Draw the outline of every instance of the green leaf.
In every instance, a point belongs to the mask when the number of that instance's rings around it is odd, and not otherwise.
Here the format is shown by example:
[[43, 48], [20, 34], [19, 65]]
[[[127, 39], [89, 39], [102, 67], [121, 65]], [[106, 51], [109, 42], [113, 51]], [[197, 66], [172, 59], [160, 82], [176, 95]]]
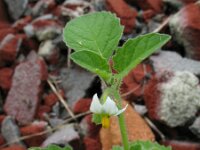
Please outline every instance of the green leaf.
[[101, 124], [101, 117], [102, 119], [101, 115], [97, 114], [92, 114], [92, 122], [93, 122], [97, 125]]
[[65, 146], [62, 150], [73, 150], [71, 146], [67, 145], [69, 146]]
[[121, 78], [122, 78], [126, 75], [143, 60], [152, 54], [153, 52], [161, 47], [169, 41], [170, 37], [169, 35], [163, 34], [154, 33], [150, 33], [150, 34], [143, 35], [133, 39], [129, 39], [123, 46], [123, 47], [117, 49], [116, 53], [113, 58], [114, 65], [114, 69], [119, 73], [118, 77]]
[[82, 67], [92, 72], [97, 74], [105, 80], [107, 80], [109, 79], [111, 75], [111, 71], [109, 70], [109, 66], [106, 60], [106, 59], [95, 53], [91, 51], [78, 51], [71, 54], [71, 58], [74, 62], [78, 64]]
[[27, 150], [46, 150], [44, 148], [34, 147], [30, 148]]
[[138, 142], [134, 142], [130, 143], [130, 149], [128, 150], [171, 150], [171, 149], [170, 147], [166, 147], [158, 144], [159, 143], [155, 143], [148, 141], [136, 141]]
[[71, 146], [66, 146], [63, 148], [60, 147], [56, 145], [49, 145], [49, 146], [45, 148], [41, 148], [37, 147], [30, 148], [27, 150], [72, 150]]
[[[152, 142], [148, 141], [135, 141], [137, 142], [133, 142], [129, 143], [129, 150], [173, 150], [169, 147], [167, 147], [160, 145], [157, 143]], [[114, 150], [124, 150], [122, 146], [115, 146], [111, 149]]]
[[45, 149], [50, 150], [62, 150], [64, 149], [56, 145], [50, 145]]
[[82, 16], [74, 19], [69, 22], [68, 22], [63, 31], [64, 40], [65, 44], [76, 51], [80, 51], [85, 50], [92, 51], [107, 59], [111, 56], [113, 52], [116, 48], [121, 37], [122, 36], [123, 28], [120, 24], [120, 20], [117, 18], [112, 14], [108, 12], [95, 12], [97, 13], [93, 13]]
[[119, 146], [114, 146], [113, 145], [112, 150], [124, 150], [123, 147]]

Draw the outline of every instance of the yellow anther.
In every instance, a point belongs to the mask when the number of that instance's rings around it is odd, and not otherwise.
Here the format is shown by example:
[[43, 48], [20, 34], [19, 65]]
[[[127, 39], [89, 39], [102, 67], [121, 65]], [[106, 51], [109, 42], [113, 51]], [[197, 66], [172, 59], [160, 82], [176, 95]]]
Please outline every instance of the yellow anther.
[[107, 116], [103, 116], [101, 121], [102, 123], [102, 127], [105, 128], [109, 128], [110, 126], [110, 118]]

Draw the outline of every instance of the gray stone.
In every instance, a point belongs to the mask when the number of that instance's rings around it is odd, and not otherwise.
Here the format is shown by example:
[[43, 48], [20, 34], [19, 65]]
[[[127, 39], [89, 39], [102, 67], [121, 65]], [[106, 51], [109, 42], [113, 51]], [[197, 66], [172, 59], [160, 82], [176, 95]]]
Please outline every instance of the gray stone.
[[200, 116], [196, 118], [194, 122], [189, 128], [199, 139], [200, 137]]
[[62, 125], [64, 122], [64, 120], [57, 118], [51, 118], [50, 117], [49, 122], [51, 126], [51, 127], [55, 127], [59, 125]]
[[35, 34], [38, 40], [41, 41], [47, 40], [50, 39], [57, 38], [55, 37], [61, 34], [62, 34], [62, 28], [60, 27], [61, 28], [54, 26], [50, 26], [48, 27], [42, 28], [38, 30], [35, 30]]
[[47, 60], [50, 60], [54, 58], [58, 58], [59, 54], [59, 49], [55, 46], [57, 45], [53, 44], [52, 40], [47, 40], [43, 42], [42, 42], [39, 47], [38, 54], [40, 56], [41, 56]]
[[78, 133], [79, 132], [75, 131], [74, 124], [68, 124], [66, 125], [58, 130], [58, 131], [55, 132], [51, 135], [43, 142], [42, 147], [45, 147], [51, 144], [61, 144], [65, 145], [70, 142], [70, 141], [75, 140], [80, 138]]
[[160, 93], [161, 93], [160, 98], [159, 113], [161, 120], [163, 120], [168, 125], [172, 127], [180, 126], [185, 125], [185, 123], [195, 116], [198, 111], [200, 107], [200, 90], [199, 81], [197, 77], [193, 74], [189, 72], [185, 71], [179, 72], [181, 71], [176, 71], [178, 72], [173, 73], [173, 75], [166, 78], [165, 82], [162, 83], [157, 85]]
[[147, 109], [145, 105], [134, 104], [134, 108], [136, 112], [137, 112], [141, 115], [143, 116], [144, 115], [147, 113]]
[[18, 127], [14, 121], [10, 116], [7, 116], [3, 121], [1, 127], [1, 131], [2, 135], [6, 141], [7, 143], [14, 144], [12, 143], [19, 144], [23, 144], [23, 143], [19, 141], [20, 137], [20, 132]]
[[166, 51], [160, 51], [159, 53], [150, 57], [151, 58], [149, 59], [153, 61], [153, 65], [155, 69], [155, 70], [158, 74], [163, 72], [166, 71], [184, 71], [188, 71], [196, 75], [200, 75], [200, 61], [196, 61], [191, 59], [181, 57], [178, 53], [174, 52]]
[[28, 2], [28, 0], [4, 0], [8, 7], [8, 9], [9, 13], [12, 18], [12, 19], [16, 20], [20, 18], [22, 16], [26, 9]]
[[66, 97], [68, 101], [67, 102], [72, 108], [76, 101], [85, 96], [85, 93], [87, 89], [89, 89], [90, 86], [92, 82], [96, 76], [78, 67], [76, 67], [72, 69], [68, 68], [63, 68], [60, 73], [61, 81], [60, 86], [64, 89], [65, 93], [65, 97]]

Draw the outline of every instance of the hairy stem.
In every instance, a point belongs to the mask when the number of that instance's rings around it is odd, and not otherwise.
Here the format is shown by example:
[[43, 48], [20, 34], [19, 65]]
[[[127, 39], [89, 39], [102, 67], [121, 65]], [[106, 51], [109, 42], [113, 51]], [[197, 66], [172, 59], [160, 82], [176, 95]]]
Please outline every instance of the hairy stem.
[[[124, 148], [124, 150], [128, 150], [129, 148], [128, 136], [126, 128], [125, 118], [124, 117], [124, 113], [121, 113], [118, 118], [119, 122], [120, 131], [121, 131], [122, 140]], [[118, 108], [121, 109], [122, 109], [122, 102], [120, 94], [118, 89], [113, 89], [114, 91], [113, 93], [115, 98], [118, 102]]]

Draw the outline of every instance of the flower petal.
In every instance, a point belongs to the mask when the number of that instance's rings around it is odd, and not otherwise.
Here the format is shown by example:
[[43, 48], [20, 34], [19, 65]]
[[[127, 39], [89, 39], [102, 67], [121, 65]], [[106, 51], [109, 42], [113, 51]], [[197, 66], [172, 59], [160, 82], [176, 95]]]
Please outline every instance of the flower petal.
[[122, 113], [127, 109], [128, 105], [128, 103], [123, 109], [119, 110], [118, 111], [115, 115], [116, 116], [117, 116]]
[[115, 102], [109, 97], [108, 96], [104, 104], [103, 105], [103, 109], [104, 113], [111, 115], [113, 115], [117, 113], [118, 111], [118, 109]]
[[90, 111], [97, 114], [101, 114], [102, 112], [102, 106], [96, 93], [93, 97], [90, 107]]

